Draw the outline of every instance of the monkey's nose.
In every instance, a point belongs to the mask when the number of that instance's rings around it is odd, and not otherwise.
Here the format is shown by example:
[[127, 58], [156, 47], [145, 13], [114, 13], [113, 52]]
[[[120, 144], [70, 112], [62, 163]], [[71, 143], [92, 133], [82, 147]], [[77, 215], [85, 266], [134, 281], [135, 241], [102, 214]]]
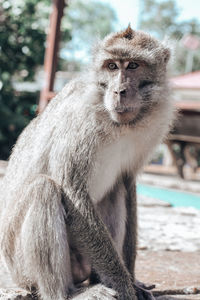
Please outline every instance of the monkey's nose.
[[126, 94], [126, 90], [124, 89], [120, 91], [120, 95], [123, 96], [127, 95]]
[[126, 96], [126, 89], [121, 90], [117, 91], [115, 89], [114, 94], [122, 96]]

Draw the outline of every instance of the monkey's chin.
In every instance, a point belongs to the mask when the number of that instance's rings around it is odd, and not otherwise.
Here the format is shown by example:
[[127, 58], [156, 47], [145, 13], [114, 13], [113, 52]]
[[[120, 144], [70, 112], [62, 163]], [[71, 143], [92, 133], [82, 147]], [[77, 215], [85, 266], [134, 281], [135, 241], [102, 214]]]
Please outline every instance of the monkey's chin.
[[127, 125], [132, 123], [137, 119], [138, 111], [137, 113], [135, 112], [113, 112], [113, 111], [109, 114], [111, 115], [111, 119], [116, 123], [120, 125]]

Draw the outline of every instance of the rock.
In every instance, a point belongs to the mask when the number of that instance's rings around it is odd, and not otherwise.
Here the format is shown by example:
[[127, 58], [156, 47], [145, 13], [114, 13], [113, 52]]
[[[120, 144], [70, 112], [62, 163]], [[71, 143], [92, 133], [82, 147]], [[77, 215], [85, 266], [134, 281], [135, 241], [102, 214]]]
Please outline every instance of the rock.
[[27, 290], [17, 289], [0, 289], [0, 300], [31, 300], [31, 299], [33, 300], [33, 298], [30, 292], [26, 291]]

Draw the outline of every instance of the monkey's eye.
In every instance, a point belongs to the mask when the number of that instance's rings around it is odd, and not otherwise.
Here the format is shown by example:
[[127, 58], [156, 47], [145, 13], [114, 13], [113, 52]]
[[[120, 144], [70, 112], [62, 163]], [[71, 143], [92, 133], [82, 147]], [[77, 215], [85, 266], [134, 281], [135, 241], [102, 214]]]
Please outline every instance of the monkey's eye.
[[109, 62], [108, 67], [110, 70], [118, 69], [117, 65], [114, 63], [110, 63]]
[[130, 62], [127, 67], [127, 69], [135, 69], [139, 67], [139, 66], [140, 65], [135, 62]]

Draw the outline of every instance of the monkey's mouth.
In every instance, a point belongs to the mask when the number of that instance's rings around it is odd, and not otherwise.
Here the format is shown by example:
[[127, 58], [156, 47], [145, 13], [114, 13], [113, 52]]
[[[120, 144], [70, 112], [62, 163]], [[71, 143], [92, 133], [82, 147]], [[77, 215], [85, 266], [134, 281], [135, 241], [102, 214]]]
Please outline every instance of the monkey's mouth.
[[134, 114], [138, 112], [139, 111], [141, 106], [140, 105], [137, 105], [129, 107], [123, 106], [115, 107], [114, 109], [114, 113], [115, 112], [119, 114], [130, 113]]
[[111, 112], [111, 118], [116, 122], [120, 124], [127, 124], [133, 121], [138, 116], [140, 109], [139, 107], [135, 107], [135, 108], [132, 107], [130, 108], [116, 109]]

